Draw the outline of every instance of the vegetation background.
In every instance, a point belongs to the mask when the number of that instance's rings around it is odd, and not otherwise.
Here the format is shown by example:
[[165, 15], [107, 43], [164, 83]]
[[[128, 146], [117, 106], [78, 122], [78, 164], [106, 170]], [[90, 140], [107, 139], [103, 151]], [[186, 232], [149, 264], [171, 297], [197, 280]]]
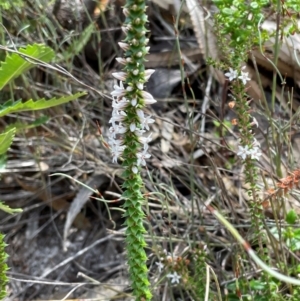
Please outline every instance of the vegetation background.
[[[159, 101], [147, 110], [156, 120], [152, 127], [151, 157], [143, 174], [148, 201], [145, 206], [150, 279], [155, 300], [300, 300], [298, 287], [277, 280], [257, 267], [243, 248], [206, 207], [210, 205], [218, 209], [268, 265], [284, 274], [297, 278], [300, 272], [299, 191], [299, 108], [299, 4], [295, 1], [198, 1], [154, 0], [148, 2], [150, 53], [147, 57], [146, 68], [156, 69], [146, 88]], [[43, 111], [8, 112], [1, 120], [1, 132], [15, 127], [15, 137], [9, 151], [1, 156], [0, 200], [12, 208], [22, 208], [23, 212], [10, 215], [1, 211], [0, 231], [6, 234], [9, 272], [8, 300], [131, 300], [124, 250], [124, 222], [120, 199], [122, 180], [120, 166], [112, 163], [106, 144], [108, 125], [112, 109], [110, 94], [115, 82], [110, 73], [121, 69], [114, 59], [121, 54], [117, 42], [122, 40], [123, 1], [69, 1], [9, 0], [0, 2], [0, 59], [3, 63], [13, 52], [17, 58], [26, 46], [41, 44], [52, 48], [54, 55], [50, 62], [34, 61], [31, 69], [15, 78], [0, 91], [1, 109], [31, 100], [73, 98], [77, 99]], [[261, 157], [249, 167], [258, 170], [257, 177], [250, 182], [244, 172], [248, 168], [239, 154], [241, 118], [236, 108], [237, 98], [226, 74], [238, 60], [251, 79], [245, 85], [246, 101], [249, 105], [252, 133], [260, 144]], [[258, 198], [248, 193], [254, 182]], [[240, 40], [247, 51], [238, 49]]]

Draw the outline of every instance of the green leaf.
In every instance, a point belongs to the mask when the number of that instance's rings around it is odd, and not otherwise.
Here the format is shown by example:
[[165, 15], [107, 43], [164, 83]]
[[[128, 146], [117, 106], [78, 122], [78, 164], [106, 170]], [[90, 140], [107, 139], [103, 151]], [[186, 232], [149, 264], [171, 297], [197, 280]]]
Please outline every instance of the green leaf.
[[6, 127], [6, 130], [13, 128], [15, 128], [17, 132], [21, 130], [27, 130], [44, 124], [49, 120], [49, 116], [43, 115], [35, 120], [31, 123], [26, 123], [18, 121], [18, 122], [13, 123]]
[[223, 13], [226, 15], [231, 15], [235, 12], [231, 9], [226, 7], [222, 10], [222, 14]]
[[265, 289], [267, 284], [266, 283], [259, 280], [254, 280], [254, 279], [250, 281], [250, 287], [254, 289], [255, 290], [261, 290]]
[[258, 3], [254, 1], [255, 2], [251, 2], [250, 5], [253, 9], [255, 9], [259, 7], [259, 4]]
[[6, 1], [8, 0], [0, 0], [0, 8], [2, 8], [4, 10], [15, 9], [16, 11], [16, 8], [20, 8], [24, 7], [25, 4], [24, 1], [20, 0]]
[[25, 111], [31, 111], [45, 109], [65, 103], [76, 99], [86, 94], [85, 92], [81, 92], [73, 95], [68, 96], [64, 96], [60, 98], [53, 98], [49, 100], [42, 99], [36, 100], [38, 101], [30, 100], [29, 100], [25, 102], [20, 101], [20, 100], [16, 102], [9, 101], [3, 104], [2, 107], [0, 104], [0, 117], [4, 116], [8, 114], [13, 113]]
[[89, 26], [84, 29], [79, 38], [74, 40], [67, 50], [62, 53], [60, 59], [56, 62], [63, 61], [61, 60], [66, 61], [72, 58], [80, 53], [86, 45], [95, 29], [95, 27], [94, 23], [91, 23]]
[[4, 133], [0, 134], [0, 155], [5, 154], [9, 148], [12, 143], [13, 139], [15, 135], [16, 129], [14, 128], [7, 130]]
[[[25, 48], [18, 49], [20, 54], [14, 53], [8, 54], [5, 59], [1, 64], [0, 69], [0, 91], [7, 84], [12, 80], [32, 68], [36, 66], [36, 64], [34, 61], [30, 61], [30, 57], [31, 58], [37, 59], [44, 62], [49, 62], [54, 56], [54, 51], [50, 47], [40, 44], [32, 44], [34, 45], [29, 45]], [[20, 56], [24, 53], [24, 57]]]
[[39, 126], [44, 124], [48, 122], [49, 118], [50, 117], [46, 115], [42, 115], [44, 116], [41, 116], [38, 118], [33, 122], [26, 127], [29, 128], [30, 128]]
[[16, 209], [11, 208], [0, 201], [0, 210], [2, 210], [10, 214], [19, 213], [23, 211], [23, 210], [19, 208], [14, 208]]
[[298, 237], [294, 237], [296, 238], [289, 239], [286, 241], [286, 245], [293, 251], [296, 251], [300, 249], [300, 238]]
[[0, 156], [0, 180], [1, 178], [1, 170], [4, 170], [6, 168], [7, 162], [7, 154], [5, 153], [1, 155]]
[[291, 225], [295, 224], [295, 223], [297, 219], [297, 215], [294, 209], [293, 209], [289, 211], [286, 216], [286, 222]]
[[4, 299], [6, 296], [6, 285], [8, 281], [8, 279], [6, 273], [8, 269], [6, 262], [8, 256], [5, 252], [6, 243], [4, 241], [4, 235], [0, 233], [0, 300]]

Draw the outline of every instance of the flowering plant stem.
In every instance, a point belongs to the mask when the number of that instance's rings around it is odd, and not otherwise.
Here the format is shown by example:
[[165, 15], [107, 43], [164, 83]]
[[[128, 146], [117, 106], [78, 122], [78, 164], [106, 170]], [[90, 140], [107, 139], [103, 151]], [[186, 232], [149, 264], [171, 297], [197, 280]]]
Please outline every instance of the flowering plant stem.
[[144, 238], [145, 229], [143, 224], [144, 216], [142, 205], [145, 200], [142, 192], [143, 188], [143, 183], [140, 173], [141, 167], [146, 165], [146, 160], [151, 156], [148, 152], [148, 144], [151, 140], [151, 134], [146, 137], [144, 134], [149, 130], [149, 124], [155, 121], [149, 116], [145, 116], [144, 109], [146, 105], [156, 102], [148, 92], [143, 91], [145, 82], [149, 79], [154, 70], [145, 70], [144, 66], [145, 56], [148, 52], [146, 32], [145, 26], [147, 21], [147, 17], [145, 13], [146, 7], [144, 0], [127, 0], [124, 11], [126, 17], [124, 25], [122, 28], [126, 35], [125, 40], [119, 43], [120, 47], [124, 50], [124, 58], [116, 58], [120, 64], [125, 65], [122, 72], [113, 73], [114, 77], [122, 82], [118, 85], [114, 85], [114, 90], [111, 94], [113, 97], [113, 112], [110, 120], [111, 126], [109, 130], [109, 143], [113, 158], [113, 162], [117, 162], [119, 158], [124, 161], [122, 164], [124, 168], [123, 177], [124, 181], [123, 185], [124, 191], [123, 196], [126, 221], [126, 243], [129, 271], [133, 293], [137, 300], [151, 300], [152, 295], [149, 288], [150, 284], [148, 280], [148, 270], [146, 264], [147, 257], [144, 249], [146, 245]]
[[[234, 122], [238, 127], [240, 133], [239, 148], [238, 156], [241, 158], [244, 164], [245, 182], [250, 185], [247, 193], [249, 197], [249, 201], [251, 216], [251, 220], [258, 238], [262, 253], [263, 251], [261, 240], [260, 231], [263, 226], [262, 222], [263, 218], [262, 210], [259, 197], [258, 174], [258, 169], [255, 164], [255, 161], [260, 159], [261, 153], [259, 142], [256, 140], [252, 127], [259, 126], [255, 118], [251, 116], [250, 100], [247, 94], [247, 88], [251, 79], [248, 72], [244, 71], [246, 67], [244, 63], [248, 59], [249, 51], [254, 45], [258, 44], [257, 33], [257, 24], [263, 17], [263, 8], [266, 3], [262, 0], [250, 3], [240, 0], [235, 1], [229, 0], [222, 1], [214, 0], [217, 6], [220, 11], [216, 15], [216, 22], [218, 29], [218, 38], [224, 57], [226, 57], [226, 63], [229, 70], [225, 75], [228, 79], [230, 83], [230, 92], [234, 100], [232, 108], [235, 110], [237, 117]], [[252, 19], [245, 17], [252, 14], [254, 16]]]
[[6, 292], [6, 285], [8, 281], [8, 278], [6, 274], [8, 269], [8, 267], [6, 263], [7, 255], [5, 252], [6, 243], [4, 241], [4, 235], [0, 233], [0, 300], [1, 300], [6, 297], [7, 293]]

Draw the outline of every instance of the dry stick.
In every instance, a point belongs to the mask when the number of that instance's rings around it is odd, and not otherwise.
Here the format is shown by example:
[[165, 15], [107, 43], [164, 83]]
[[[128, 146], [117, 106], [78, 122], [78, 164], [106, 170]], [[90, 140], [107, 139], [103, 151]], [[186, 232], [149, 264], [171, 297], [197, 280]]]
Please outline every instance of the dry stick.
[[[201, 110], [202, 116], [200, 131], [200, 132], [203, 136], [205, 132], [206, 119], [206, 115], [209, 104], [210, 97], [209, 99], [209, 97], [212, 84], [212, 80], [213, 78], [212, 74], [210, 74], [208, 79], [207, 86], [205, 90], [205, 94]], [[200, 143], [201, 145], [203, 141], [203, 137], [200, 137], [199, 145]], [[198, 117], [199, 113], [197, 116]], [[194, 122], [195, 124], [195, 119]]]
[[260, 259], [247, 241], [243, 239], [236, 229], [234, 228], [232, 224], [225, 219], [219, 212], [212, 207], [211, 206], [207, 206], [208, 210], [224, 225], [227, 229], [244, 248], [252, 259], [254, 260], [254, 262], [266, 272], [275, 278], [286, 283], [287, 283], [300, 286], [300, 280], [295, 278], [284, 275], [274, 270], [270, 267], [264, 262]]

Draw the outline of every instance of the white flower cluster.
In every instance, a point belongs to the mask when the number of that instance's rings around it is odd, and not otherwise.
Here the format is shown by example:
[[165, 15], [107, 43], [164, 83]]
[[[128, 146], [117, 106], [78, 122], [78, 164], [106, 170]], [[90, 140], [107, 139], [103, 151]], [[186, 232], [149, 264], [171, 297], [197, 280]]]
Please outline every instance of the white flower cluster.
[[[229, 68], [229, 72], [225, 73], [225, 76], [230, 80], [228, 81], [232, 81], [237, 78], [241, 80], [245, 86], [248, 80], [249, 81], [250, 81], [249, 74], [250, 73], [241, 71], [241, 75], [239, 77], [238, 74], [239, 72], [236, 70], [231, 69], [233, 68]], [[241, 68], [243, 69], [246, 67]]]
[[250, 148], [249, 147], [248, 145], [244, 146], [238, 146], [239, 150], [237, 154], [239, 156], [244, 160], [248, 157], [246, 156], [250, 156], [251, 159], [255, 160], [259, 160], [262, 154], [260, 150], [260, 146], [259, 142], [255, 139], [254, 143], [252, 144]]
[[[112, 158], [112, 162], [117, 162], [118, 159], [122, 154], [126, 147], [123, 137], [127, 131], [134, 132], [139, 138], [139, 140], [142, 145], [142, 150], [136, 154], [137, 158], [136, 166], [132, 166], [132, 171], [137, 174], [139, 165], [146, 166], [146, 160], [151, 156], [148, 152], [148, 145], [151, 140], [151, 133], [146, 137], [144, 136], [146, 132], [150, 130], [149, 125], [155, 121], [151, 116], [146, 116], [141, 108], [144, 105], [154, 104], [156, 101], [149, 92], [143, 91], [144, 85], [141, 83], [137, 83], [135, 88], [140, 91], [140, 93], [142, 100], [138, 101], [138, 96], [127, 99], [126, 96], [127, 93], [133, 91], [133, 87], [131, 86], [124, 87], [123, 83], [126, 79], [127, 75], [124, 71], [111, 74], [117, 79], [121, 81], [119, 85], [114, 85], [114, 89], [111, 93], [113, 100], [112, 105], [113, 109], [112, 116], [109, 122], [111, 126], [109, 129], [109, 139], [108, 143], [111, 148]], [[130, 106], [135, 107], [136, 114], [138, 121], [134, 120], [131, 122], [126, 119], [127, 115], [126, 110]], [[150, 69], [145, 71], [145, 79], [148, 80], [155, 70]], [[117, 62], [125, 63], [127, 59], [117, 58]], [[139, 70], [135, 70], [131, 73], [138, 75]], [[125, 43], [119, 43], [122, 48], [125, 48]]]
[[[180, 282], [181, 276], [175, 271], [174, 273], [170, 273], [165, 276], [171, 280], [171, 284], [179, 284]], [[164, 267], [164, 264], [160, 262], [156, 262], [156, 263], [159, 273], [161, 273]]]
[[163, 263], [159, 261], [159, 262], [154, 263], [158, 266], [157, 267], [160, 274], [161, 273], [164, 267], [164, 264]]
[[171, 280], [171, 284], [179, 284], [181, 276], [175, 271], [173, 274], [171, 273], [168, 274], [167, 277], [168, 278]]

